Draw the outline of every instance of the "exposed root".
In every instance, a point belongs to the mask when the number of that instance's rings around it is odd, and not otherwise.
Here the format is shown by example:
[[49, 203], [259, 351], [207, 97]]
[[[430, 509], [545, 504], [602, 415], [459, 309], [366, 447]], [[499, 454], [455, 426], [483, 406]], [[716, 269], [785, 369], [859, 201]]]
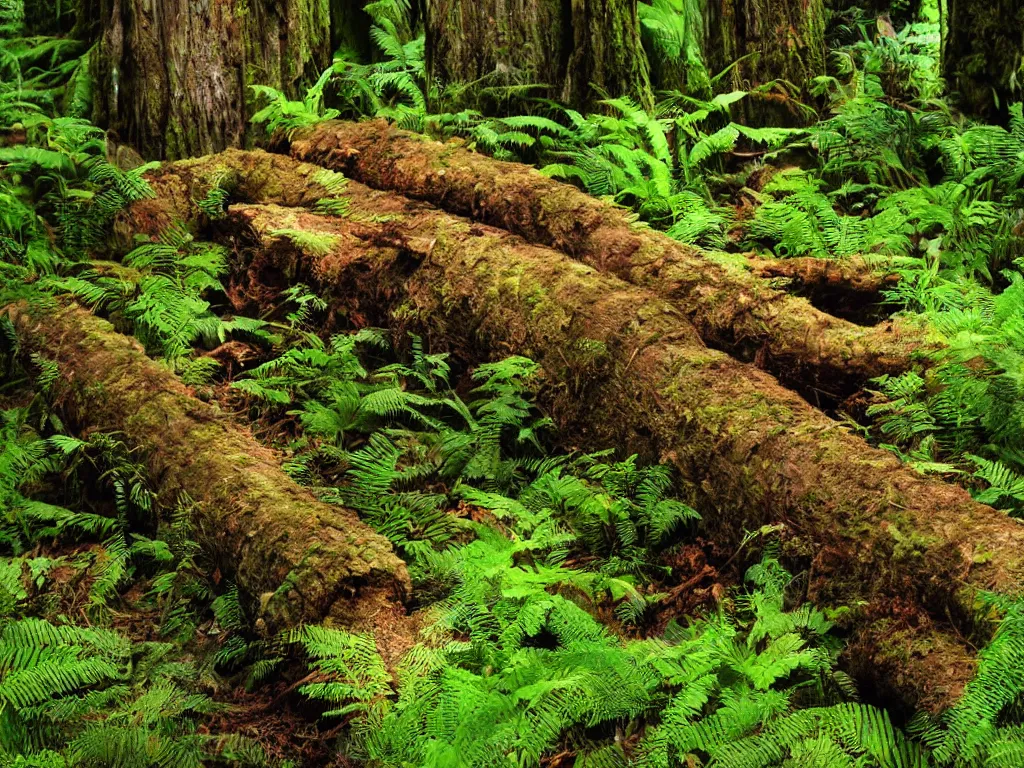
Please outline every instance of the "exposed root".
[[751, 274], [745, 266], [712, 260], [698, 250], [632, 222], [627, 211], [591, 197], [570, 186], [545, 177], [526, 165], [499, 162], [467, 150], [459, 140], [443, 144], [391, 127], [383, 121], [356, 123], [331, 121], [313, 128], [291, 146], [292, 156], [339, 170], [370, 186], [428, 201], [449, 211], [509, 230], [536, 244], [553, 247], [593, 267], [669, 298], [694, 326], [706, 344], [763, 367], [806, 395], [824, 391], [836, 402], [860, 389], [868, 379], [884, 374], [898, 374], [913, 367], [916, 354], [934, 347], [922, 329], [895, 320], [867, 329], [821, 312], [805, 299], [775, 289]]
[[136, 341], [114, 332], [109, 323], [75, 306], [45, 310], [21, 305], [6, 309], [18, 329], [25, 351], [36, 351], [59, 364], [61, 376], [55, 384], [57, 403], [68, 423], [82, 431], [115, 431], [144, 458], [164, 509], [185, 493], [198, 504], [197, 537], [221, 567], [258, 606], [258, 614], [269, 630], [330, 617], [351, 626], [371, 627], [382, 621], [390, 625], [410, 590], [408, 573], [388, 541], [361, 522], [354, 511], [318, 502], [281, 471], [279, 458], [212, 405], [197, 400], [168, 369], [149, 359]]
[[[854, 606], [849, 622], [863, 676], [911, 705], [939, 711], [956, 700], [974, 669], [974, 648], [960, 635], [982, 637], [988, 628], [974, 625], [974, 598], [980, 588], [1016, 592], [1024, 575], [1024, 526], [972, 500], [964, 490], [916, 474], [888, 453], [870, 448], [764, 373], [703, 345], [673, 302], [499, 230], [352, 183], [348, 191], [356, 221], [270, 206], [234, 206], [224, 228], [239, 252], [233, 291], [258, 302], [291, 279], [317, 286], [338, 319], [413, 329], [431, 337], [472, 364], [518, 352], [541, 362], [547, 378], [541, 399], [567, 440], [590, 446], [610, 445], [674, 464], [690, 482], [709, 531], [724, 546], [764, 524], [784, 524], [788, 555], [809, 565], [809, 597], [820, 605]], [[328, 250], [308, 253], [286, 236], [271, 234], [283, 229], [300, 229], [334, 238]], [[371, 215], [387, 215], [389, 221], [373, 223]], [[907, 646], [914, 648], [913, 663], [907, 663]]]

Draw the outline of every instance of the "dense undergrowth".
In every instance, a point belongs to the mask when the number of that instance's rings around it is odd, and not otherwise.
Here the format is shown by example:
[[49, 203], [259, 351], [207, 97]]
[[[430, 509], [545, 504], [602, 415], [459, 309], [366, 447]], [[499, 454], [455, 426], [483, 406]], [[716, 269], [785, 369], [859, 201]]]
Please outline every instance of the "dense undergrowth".
[[[691, 756], [708, 765], [876, 765], [885, 766], [968, 765], [970, 754], [984, 754], [988, 765], [1011, 765], [1020, 756], [1016, 729], [998, 726], [1000, 713], [1018, 696], [1008, 677], [1019, 657], [1014, 604], [963, 703], [939, 722], [918, 719], [907, 737], [880, 711], [857, 703], [854, 686], [835, 666], [841, 646], [832, 617], [798, 602], [764, 532], [750, 540], [765, 553], [738, 588], [702, 617], [664, 624], [659, 610], [679, 576], [666, 564], [691, 535], [696, 512], [674, 497], [670, 471], [606, 456], [545, 455], [547, 421], [531, 406], [530, 383], [536, 365], [519, 357], [476, 369], [468, 401], [450, 387], [446, 357], [426, 354], [415, 339], [403, 362], [380, 363], [390, 355], [381, 332], [339, 334], [325, 343], [304, 331], [293, 310], [292, 344], [218, 396], [241, 404], [290, 446], [287, 470], [326, 500], [352, 506], [394, 541], [411, 567], [424, 631], [392, 676], [368, 636], [312, 626], [269, 639], [253, 632], [237, 588], [215, 581], [191, 537], [189, 501], [182, 498], [166, 524], [154, 530], [153, 500], [143, 471], [113, 435], [93, 435], [86, 441], [64, 436], [45, 395], [52, 368], [37, 358], [20, 377], [22, 405], [4, 410], [5, 443], [0, 463], [5, 504], [4, 541], [15, 554], [5, 562], [1, 748], [39, 765], [187, 765], [201, 759], [262, 766], [270, 760], [258, 742], [201, 727], [226, 707], [215, 696], [233, 678], [257, 689], [307, 659], [313, 673], [297, 690], [315, 703], [323, 722], [349, 724], [340, 749], [373, 765], [531, 764], [568, 749], [582, 765], [678, 765]], [[75, 627], [77, 616], [88, 616], [95, 626]], [[117, 620], [127, 609], [135, 618], [126, 626]]]
[[[42, 358], [19, 362], [14, 328], [5, 324], [0, 451], [0, 664], [0, 763], [24, 766], [278, 764], [290, 754], [225, 729], [226, 690], [238, 684], [276, 696], [293, 683], [341, 754], [378, 766], [523, 765], [638, 766], [1018, 766], [1023, 761], [1019, 669], [1024, 647], [1020, 605], [992, 600], [1004, 618], [962, 703], [937, 722], [920, 716], [898, 730], [885, 712], [859, 703], [853, 685], [838, 668], [842, 619], [809, 606], [775, 556], [772, 530], [754, 532], [746, 546], [759, 553], [737, 587], [707, 586], [693, 617], [668, 621], [679, 607], [680, 553], [696, 546], [697, 513], [681, 500], [671, 471], [610, 454], [561, 455], [549, 421], [531, 404], [532, 362], [518, 357], [458, 375], [414, 338], [394, 353], [382, 331], [320, 337], [313, 332], [324, 306], [303, 285], [290, 288], [280, 314], [256, 319], [227, 314], [223, 284], [227, 253], [174, 227], [115, 264], [101, 263], [113, 218], [125, 205], [150, 195], [142, 166], [128, 169], [89, 122], [89, 52], [76, 40], [24, 36], [19, 2], [0, 0], [6, 22], [0, 48], [0, 123], [9, 139], [0, 150], [0, 303], [69, 293], [111, 318], [204, 395], [235, 407], [286, 453], [285, 470], [326, 501], [351, 506], [392, 541], [410, 566], [423, 630], [395, 670], [388, 669], [370, 637], [318, 626], [266, 638], [253, 629], [246, 596], [215, 576], [192, 537], [189, 499], [154, 499], [144, 471], [117, 435], [68, 436], [47, 395], [55, 365]], [[892, 311], [923, 314], [948, 346], [927, 372], [879, 381], [865, 430], [917, 468], [964, 481], [981, 500], [1019, 513], [1024, 504], [1020, 366], [1024, 352], [1020, 239], [1024, 120], [1018, 104], [1007, 127], [974, 125], [944, 104], [937, 69], [938, 26], [929, 20], [877, 40], [855, 24], [839, 32], [857, 42], [836, 48], [833, 75], [813, 84], [819, 103], [792, 108], [824, 115], [808, 128], [753, 127], [733, 122], [730, 107], [759, 93], [721, 92], [725, 77], [706, 72], [695, 51], [687, 0], [658, 0], [643, 11], [652, 56], [684, 60], [691, 92], [662, 94], [654, 115], [623, 99], [607, 100], [603, 114], [586, 115], [526, 98], [529, 88], [427, 90], [422, 39], [401, 37], [403, 2], [373, 3], [379, 62], [362, 64], [343, 52], [300, 103], [267, 88], [257, 121], [279, 136], [332, 116], [380, 115], [412, 129], [463, 138], [480, 151], [529, 164], [634, 209], [640, 221], [710, 250], [840, 259], [860, 254], [901, 276], [886, 298]], [[260, 362], [232, 378], [206, 351], [228, 340], [244, 341]], [[216, 190], [202, 204], [215, 217], [227, 199]], [[341, 185], [322, 210], [344, 215]], [[498, 117], [474, 108], [498, 101], [512, 110]]]

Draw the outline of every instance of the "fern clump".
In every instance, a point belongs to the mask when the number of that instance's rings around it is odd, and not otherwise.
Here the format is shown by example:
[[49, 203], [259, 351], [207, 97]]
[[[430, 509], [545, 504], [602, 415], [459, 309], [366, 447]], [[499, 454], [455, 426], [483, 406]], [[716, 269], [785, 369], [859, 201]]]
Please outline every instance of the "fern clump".
[[151, 353], [179, 363], [200, 343], [211, 349], [227, 340], [232, 333], [272, 344], [276, 337], [267, 330], [265, 322], [242, 317], [226, 319], [217, 314], [206, 296], [225, 293], [220, 278], [226, 270], [226, 250], [219, 245], [195, 242], [190, 234], [176, 225], [164, 231], [158, 241], [141, 245], [124, 257], [124, 264], [139, 276], [136, 281], [102, 275], [94, 271], [85, 271], [82, 275], [54, 280], [51, 284], [57, 289], [69, 292], [83, 302], [120, 318]]

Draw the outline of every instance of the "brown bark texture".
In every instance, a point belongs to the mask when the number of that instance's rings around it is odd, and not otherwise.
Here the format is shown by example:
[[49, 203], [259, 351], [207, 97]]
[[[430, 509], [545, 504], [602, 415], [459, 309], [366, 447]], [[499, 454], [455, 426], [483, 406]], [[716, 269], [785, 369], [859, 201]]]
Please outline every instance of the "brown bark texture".
[[169, 369], [149, 359], [137, 341], [117, 333], [109, 323], [76, 306], [42, 308], [22, 305], [7, 308], [26, 352], [36, 351], [59, 364], [61, 375], [56, 384], [56, 401], [68, 424], [80, 431], [115, 432], [143, 456], [163, 509], [170, 509], [184, 493], [198, 505], [197, 538], [225, 575], [234, 580], [255, 606], [268, 631], [328, 619], [361, 627], [402, 612], [401, 604], [411, 589], [407, 570], [386, 539], [361, 522], [354, 511], [319, 502], [280, 470], [280, 458], [215, 406], [196, 399]]
[[432, 79], [442, 85], [472, 82], [492, 86], [535, 84], [548, 87], [531, 95], [547, 95], [582, 111], [595, 109], [600, 98], [628, 96], [645, 106], [653, 106], [648, 66], [641, 42], [636, 0], [427, 0], [425, 17], [428, 70]]
[[738, 106], [748, 122], [777, 125], [781, 122], [806, 122], [808, 115], [782, 94], [788, 91], [794, 100], [803, 98], [809, 79], [826, 73], [827, 52], [825, 38], [827, 15], [824, 0], [708, 0], [705, 4], [705, 57], [709, 71], [716, 75], [739, 61], [727, 78], [734, 89], [750, 91], [774, 81], [782, 81], [785, 85], [771, 94], [755, 97]]
[[767, 259], [754, 257], [747, 259], [752, 272], [759, 277], [770, 279], [779, 278], [793, 280], [803, 287], [814, 290], [836, 289], [864, 295], [876, 296], [886, 289], [894, 287], [900, 280], [900, 276], [884, 264], [871, 262], [860, 257], [832, 260], [813, 257], [800, 257], [785, 259]]
[[892, 305], [886, 305], [885, 292], [894, 289], [901, 280], [899, 273], [886, 263], [857, 256], [843, 259], [825, 259], [813, 257], [800, 257], [784, 259], [773, 259], [747, 255], [747, 262], [752, 274], [790, 293], [804, 297], [816, 307], [833, 316], [862, 325], [876, 325], [883, 322]]
[[694, 326], [705, 343], [748, 361], [756, 361], [813, 397], [817, 393], [840, 399], [859, 390], [868, 379], [885, 374], [899, 374], [913, 367], [917, 357], [935, 348], [924, 331], [904, 321], [887, 321], [874, 327], [861, 327], [822, 312], [806, 300], [776, 289], [752, 275], [746, 265], [716, 260], [661, 233], [633, 224], [626, 210], [594, 198], [569, 185], [548, 178], [526, 165], [500, 162], [465, 149], [459, 140], [442, 144], [392, 127], [381, 121], [354, 123], [337, 121], [322, 124], [292, 143], [292, 156], [337, 170], [370, 186], [429, 201], [445, 209], [513, 232], [536, 244], [553, 247], [593, 267], [654, 291], [671, 300]]
[[[331, 307], [332, 323], [382, 324], [423, 333], [470, 365], [512, 354], [528, 355], [542, 364], [547, 378], [541, 401], [569, 442], [593, 448], [610, 445], [674, 464], [689, 482], [709, 534], [726, 546], [762, 525], [781, 522], [787, 530], [787, 553], [809, 567], [808, 596], [820, 605], [852, 605], [849, 623], [863, 678], [911, 705], [939, 711], [953, 702], [974, 670], [974, 649], [965, 638], [983, 637], [987, 627], [975, 624], [975, 595], [980, 588], [1016, 592], [1024, 571], [1024, 526], [972, 500], [964, 490], [916, 474], [888, 453], [871, 448], [764, 373], [705, 346], [672, 302], [507, 232], [353, 183], [348, 190], [354, 216], [345, 220], [277, 206], [238, 206], [220, 226], [222, 239], [234, 245], [237, 256], [230, 290], [242, 309], [264, 308], [281, 286], [300, 281], [316, 287]], [[333, 238], [329, 253], [307, 253], [290, 239], [271, 234], [282, 229], [302, 229]]]
[[116, 130], [121, 140], [135, 146], [147, 159], [173, 158], [204, 154], [244, 143], [255, 97], [248, 87], [255, 84], [272, 86], [294, 96], [304, 84], [313, 81], [330, 61], [330, 8], [328, 0], [204, 0], [100, 0], [99, 16], [104, 24], [98, 49], [92, 59], [96, 85], [94, 122]]

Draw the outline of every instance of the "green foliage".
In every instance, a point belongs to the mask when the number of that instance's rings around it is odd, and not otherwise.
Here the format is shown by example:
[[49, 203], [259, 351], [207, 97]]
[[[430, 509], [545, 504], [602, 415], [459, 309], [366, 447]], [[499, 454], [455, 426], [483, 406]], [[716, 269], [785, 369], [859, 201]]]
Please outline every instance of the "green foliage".
[[0, 254], [7, 262], [20, 266], [26, 274], [49, 275], [57, 273], [69, 263], [83, 261], [87, 251], [101, 249], [105, 246], [114, 217], [131, 202], [153, 195], [142, 175], [153, 166], [145, 166], [124, 172], [106, 160], [103, 132], [84, 121], [71, 118], [46, 120], [42, 143], [0, 148], [0, 199], [5, 202], [0, 220]]
[[226, 270], [226, 249], [222, 246], [194, 241], [191, 235], [181, 227], [167, 228], [157, 242], [143, 243], [124, 257], [124, 264], [140, 276], [134, 281], [115, 276], [106, 276], [94, 270], [87, 270], [79, 276], [56, 279], [51, 284], [56, 288], [68, 292], [84, 303], [123, 319], [128, 328], [144, 345], [149, 353], [162, 355], [170, 361], [179, 361], [191, 352], [196, 343], [211, 349], [227, 340], [230, 335], [241, 335], [269, 343], [275, 340], [262, 321], [241, 317], [226, 319], [216, 313], [206, 296], [225, 292], [219, 278]]
[[[642, 1], [638, 6], [639, 16], [643, 30], [649, 40], [650, 56], [664, 88], [683, 90], [682, 85], [692, 95], [703, 98], [711, 95], [711, 79], [705, 64], [703, 54], [705, 27], [703, 7], [693, 0], [652, 0], [651, 4]], [[685, 83], [672, 82], [672, 74], [685, 74]]]
[[290, 100], [281, 92], [268, 86], [256, 85], [250, 87], [259, 96], [265, 97], [267, 105], [253, 115], [250, 121], [257, 125], [265, 125], [268, 135], [282, 133], [289, 138], [298, 131], [311, 126], [321, 121], [335, 118], [341, 113], [336, 110], [324, 108], [324, 89], [335, 70], [331, 67], [323, 73], [314, 85], [309, 88], [301, 101]]
[[[408, 652], [398, 673], [397, 699], [391, 699], [372, 646], [344, 633], [328, 632], [313, 658], [327, 657], [338, 666], [328, 671], [321, 660], [314, 668], [328, 673], [330, 682], [310, 692], [316, 696], [330, 689], [355, 719], [356, 745], [370, 765], [494, 765], [498, 760], [530, 765], [566, 746], [591, 764], [684, 765], [687, 759], [709, 760], [711, 765], [769, 765], [757, 759], [774, 749], [776, 759], [801, 755], [825, 741], [835, 755], [853, 758], [899, 747], [914, 755], [882, 713], [857, 705], [829, 705], [845, 681], [831, 671], [836, 643], [829, 639], [830, 621], [809, 606], [785, 612], [782, 599], [788, 579], [775, 560], [767, 559], [749, 575], [753, 590], [738, 594], [735, 619], [721, 613], [685, 627], [672, 625], [664, 639], [625, 641], [616, 637], [576, 603], [550, 588], [588, 585], [584, 571], [516, 566], [508, 550], [522, 548], [510, 540], [490, 534], [443, 555], [454, 570], [457, 591], [440, 606], [432, 641]], [[639, 744], [623, 750], [628, 735], [640, 735]]]
[[5, 617], [0, 620], [0, 657], [3, 661], [0, 673], [0, 760], [9, 761], [19, 755], [46, 765], [151, 767], [192, 766], [220, 757], [227, 743], [219, 737], [199, 731], [199, 718], [220, 709], [209, 697], [194, 690], [194, 669], [169, 657], [172, 647], [161, 643], [133, 643], [113, 630], [52, 624], [38, 619]]

